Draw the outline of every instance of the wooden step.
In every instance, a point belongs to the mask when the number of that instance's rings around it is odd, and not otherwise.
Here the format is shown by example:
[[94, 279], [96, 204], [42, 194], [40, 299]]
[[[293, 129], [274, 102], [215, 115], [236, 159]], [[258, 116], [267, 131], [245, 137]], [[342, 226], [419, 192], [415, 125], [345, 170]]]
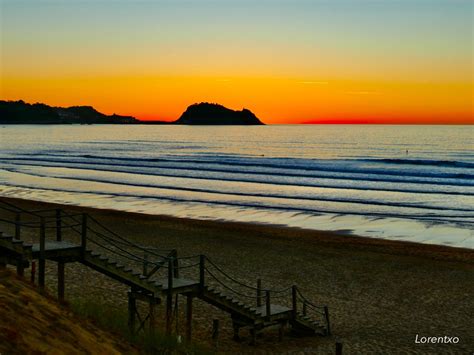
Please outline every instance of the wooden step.
[[160, 292], [159, 288], [157, 285], [149, 283], [147, 279], [144, 276], [130, 268], [125, 269], [124, 265], [118, 265], [118, 263], [103, 256], [94, 256], [93, 258], [89, 252], [88, 255], [82, 260], [85, 264], [106, 275], [132, 287], [134, 287], [152, 292]]

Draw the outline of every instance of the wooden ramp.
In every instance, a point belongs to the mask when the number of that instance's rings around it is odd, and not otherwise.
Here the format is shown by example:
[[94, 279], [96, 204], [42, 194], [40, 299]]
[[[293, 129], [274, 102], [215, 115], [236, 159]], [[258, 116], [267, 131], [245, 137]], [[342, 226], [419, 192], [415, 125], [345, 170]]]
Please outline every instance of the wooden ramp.
[[[172, 297], [181, 294], [187, 297], [188, 336], [191, 336], [192, 299], [197, 298], [229, 314], [232, 319], [235, 339], [239, 339], [239, 330], [244, 327], [250, 329], [254, 343], [257, 333], [268, 327], [278, 327], [281, 331], [286, 327], [291, 327], [292, 332], [301, 335], [330, 335], [328, 307], [324, 306], [317, 306], [307, 300], [295, 286], [280, 290], [262, 289], [260, 281], [256, 287], [242, 283], [225, 272], [204, 255], [179, 258], [175, 249], [162, 254], [148, 247], [138, 245], [118, 235], [88, 215], [72, 216], [61, 210], [56, 210], [52, 222], [55, 226], [55, 240], [47, 239], [46, 234], [49, 219], [35, 211], [34, 215], [40, 217], [39, 230], [39, 242], [30, 244], [20, 239], [21, 213], [32, 214], [33, 212], [16, 210], [17, 215], [12, 222], [15, 226], [15, 237], [0, 232], [0, 263], [17, 265], [18, 274], [23, 274], [23, 269], [29, 266], [32, 260], [39, 259], [38, 282], [40, 288], [44, 288], [45, 260], [51, 260], [58, 263], [58, 294], [60, 299], [64, 297], [64, 263], [78, 262], [117, 281], [130, 287], [129, 298], [129, 324], [135, 331], [136, 300], [147, 300], [150, 304], [150, 312], [146, 319], [152, 319], [154, 315], [151, 307], [166, 299], [167, 332], [171, 332]], [[80, 236], [80, 243], [63, 240], [62, 230], [69, 227]], [[198, 275], [198, 279], [178, 277], [181, 269], [194, 270]], [[232, 282], [251, 291], [251, 294], [243, 294], [233, 289]], [[272, 303], [272, 296], [280, 300], [286, 296], [290, 306]], [[143, 320], [137, 330], [144, 329]], [[92, 229], [90, 225], [91, 221], [96, 224]], [[164, 270], [166, 275], [157, 276]], [[68, 217], [71, 223], [65, 224]]]

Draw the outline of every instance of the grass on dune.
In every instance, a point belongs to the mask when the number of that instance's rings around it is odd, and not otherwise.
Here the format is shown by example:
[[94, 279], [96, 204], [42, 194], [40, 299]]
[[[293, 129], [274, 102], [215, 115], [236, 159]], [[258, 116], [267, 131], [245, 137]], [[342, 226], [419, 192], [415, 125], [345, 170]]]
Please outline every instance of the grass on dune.
[[75, 313], [82, 317], [89, 319], [96, 323], [100, 327], [112, 332], [116, 333], [123, 337], [139, 348], [141, 353], [150, 354], [194, 354], [198, 355], [211, 354], [212, 352], [194, 344], [190, 344], [182, 340], [175, 336], [167, 336], [162, 334], [158, 328], [154, 332], [150, 332], [147, 327], [136, 334], [132, 334], [128, 326], [128, 315], [126, 309], [117, 309], [107, 305], [101, 304], [92, 300], [76, 300], [71, 302], [71, 307]]

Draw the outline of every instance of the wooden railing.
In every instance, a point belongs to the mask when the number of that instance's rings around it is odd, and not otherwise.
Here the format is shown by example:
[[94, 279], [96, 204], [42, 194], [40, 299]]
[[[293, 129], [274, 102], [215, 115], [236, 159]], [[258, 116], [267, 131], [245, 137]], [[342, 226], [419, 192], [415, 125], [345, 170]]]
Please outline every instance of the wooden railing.
[[[179, 278], [180, 260], [198, 257], [200, 262], [186, 267], [199, 266], [199, 289], [202, 294], [207, 284], [206, 273], [234, 296], [253, 300], [254, 304], [258, 307], [265, 306], [265, 312], [267, 320], [271, 319], [272, 309], [271, 300], [286, 298], [291, 304], [292, 318], [296, 319], [300, 306], [302, 315], [309, 315], [310, 311], [323, 318], [328, 336], [331, 332], [329, 314], [327, 306], [318, 306], [307, 300], [295, 285], [281, 290], [263, 289], [261, 279], [257, 279], [256, 286], [249, 285], [236, 279], [224, 271], [204, 255], [179, 258], [176, 249], [168, 250], [166, 255], [159, 253], [160, 249], [155, 249], [134, 243], [112, 231], [87, 213], [72, 215], [61, 209], [34, 211], [24, 210], [0, 200], [0, 208], [15, 214], [13, 221], [2, 219], [0, 220], [14, 225], [14, 234], [16, 239], [21, 239], [22, 233], [22, 228], [39, 228], [39, 248], [38, 285], [41, 291], [45, 288], [46, 236], [48, 229], [55, 229], [56, 241], [60, 242], [64, 239], [63, 230], [68, 228], [79, 235], [82, 258], [85, 256], [90, 243], [100, 246], [109, 252], [132, 261], [140, 263], [143, 275], [148, 278], [152, 276], [163, 267], [167, 268], [167, 284], [168, 290], [172, 290], [174, 285], [174, 278]], [[58, 262], [58, 280], [63, 280], [58, 285], [64, 284], [64, 263]], [[171, 316], [172, 292], [167, 292], [167, 319]], [[64, 297], [64, 288], [57, 287], [60, 300]], [[232, 285], [237, 285], [248, 292], [236, 291]], [[22, 221], [22, 215], [28, 215], [33, 221]]]

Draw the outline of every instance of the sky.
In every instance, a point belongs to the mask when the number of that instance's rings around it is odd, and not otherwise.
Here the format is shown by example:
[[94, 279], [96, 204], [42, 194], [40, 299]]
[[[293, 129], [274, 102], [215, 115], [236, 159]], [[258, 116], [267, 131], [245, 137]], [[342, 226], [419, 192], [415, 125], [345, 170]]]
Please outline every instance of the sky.
[[469, 0], [167, 0], [0, 0], [1, 19], [0, 99], [45, 103], [56, 106], [91, 105], [101, 112], [135, 116], [140, 119], [175, 120], [193, 102], [216, 102], [233, 109], [248, 108], [266, 123], [356, 123], [459, 124], [474, 123], [474, 83], [473, 44], [474, 1]]

